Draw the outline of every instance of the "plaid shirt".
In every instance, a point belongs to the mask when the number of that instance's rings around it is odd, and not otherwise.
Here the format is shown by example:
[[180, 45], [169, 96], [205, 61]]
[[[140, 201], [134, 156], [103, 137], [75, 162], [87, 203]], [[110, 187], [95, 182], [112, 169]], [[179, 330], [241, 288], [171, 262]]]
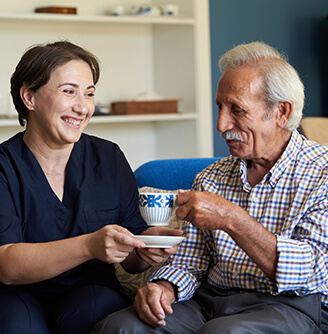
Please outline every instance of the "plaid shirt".
[[206, 279], [211, 285], [227, 289], [231, 288], [244, 289], [275, 295], [284, 292], [294, 293], [300, 296], [308, 294], [320, 293], [324, 304], [328, 306], [328, 155], [328, 149], [306, 139], [295, 130], [288, 145], [283, 154], [258, 185], [251, 187], [247, 180], [247, 166], [245, 160], [231, 156], [218, 161], [208, 167], [198, 174], [193, 185], [193, 191], [208, 191], [219, 195], [240, 206], [269, 231], [276, 235], [278, 259], [276, 281], [270, 280], [232, 239], [228, 234], [220, 230], [200, 230], [187, 223], [183, 227], [186, 238], [175, 255], [171, 257], [169, 264], [154, 272], [149, 280], [166, 279], [178, 288], [178, 301], [190, 299], [196, 288]]

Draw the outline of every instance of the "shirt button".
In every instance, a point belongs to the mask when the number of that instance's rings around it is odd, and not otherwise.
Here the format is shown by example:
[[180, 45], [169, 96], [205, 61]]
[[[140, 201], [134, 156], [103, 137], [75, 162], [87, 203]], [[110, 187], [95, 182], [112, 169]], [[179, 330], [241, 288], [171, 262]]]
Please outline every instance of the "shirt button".
[[252, 200], [255, 204], [256, 203], [259, 201], [258, 197], [254, 196], [253, 195]]
[[234, 270], [233, 275], [235, 278], [238, 277], [239, 274], [236, 270], [235, 272]]

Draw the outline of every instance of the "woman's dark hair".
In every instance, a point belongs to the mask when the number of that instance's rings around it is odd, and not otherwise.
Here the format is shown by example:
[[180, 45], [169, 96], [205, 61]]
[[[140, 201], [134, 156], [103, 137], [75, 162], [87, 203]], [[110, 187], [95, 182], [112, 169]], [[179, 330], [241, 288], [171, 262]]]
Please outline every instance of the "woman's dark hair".
[[23, 85], [35, 93], [43, 85], [47, 84], [53, 71], [59, 66], [64, 64], [72, 60], [84, 60], [90, 67], [92, 72], [94, 84], [98, 82], [100, 73], [99, 64], [97, 58], [90, 52], [74, 44], [67, 41], [60, 41], [52, 43], [33, 46], [26, 51], [17, 65], [15, 70], [11, 77], [11, 93], [14, 105], [19, 115], [19, 122], [23, 127], [28, 117], [28, 110], [20, 96], [20, 90]]

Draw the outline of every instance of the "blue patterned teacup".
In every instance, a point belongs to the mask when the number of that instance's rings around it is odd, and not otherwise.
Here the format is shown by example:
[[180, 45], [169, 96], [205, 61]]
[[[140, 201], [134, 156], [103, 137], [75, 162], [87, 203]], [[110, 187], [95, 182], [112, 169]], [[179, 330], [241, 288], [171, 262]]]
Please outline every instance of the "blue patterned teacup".
[[171, 193], [139, 193], [139, 209], [142, 216], [148, 225], [155, 226], [164, 226], [169, 224], [175, 216], [175, 211], [176, 207], [175, 203], [176, 195]]

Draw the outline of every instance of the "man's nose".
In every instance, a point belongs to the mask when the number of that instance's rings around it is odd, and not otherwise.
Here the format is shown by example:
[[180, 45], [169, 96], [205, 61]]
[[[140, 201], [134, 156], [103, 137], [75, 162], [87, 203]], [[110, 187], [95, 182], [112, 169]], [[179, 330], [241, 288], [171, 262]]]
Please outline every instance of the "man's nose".
[[233, 126], [232, 120], [231, 116], [229, 112], [226, 108], [222, 108], [218, 113], [217, 128], [217, 130], [221, 133], [222, 133], [228, 130], [231, 130]]

